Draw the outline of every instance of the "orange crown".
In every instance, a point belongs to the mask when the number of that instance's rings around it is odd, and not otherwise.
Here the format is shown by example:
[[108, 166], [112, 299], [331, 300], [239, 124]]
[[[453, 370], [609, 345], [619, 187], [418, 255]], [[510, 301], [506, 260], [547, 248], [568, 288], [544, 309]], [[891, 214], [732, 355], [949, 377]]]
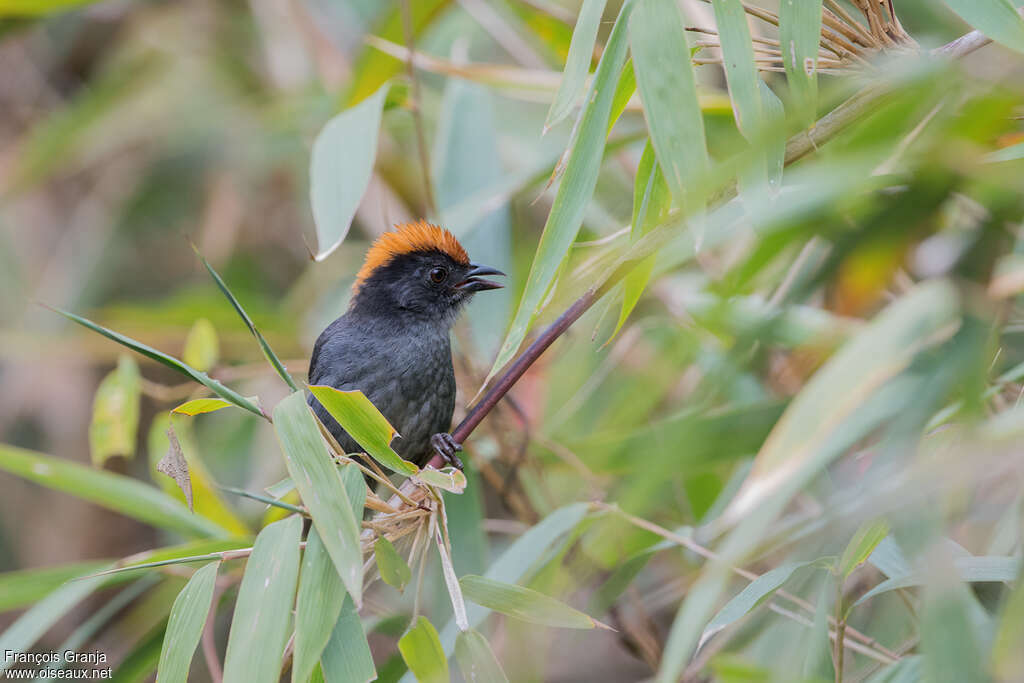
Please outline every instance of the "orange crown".
[[378, 237], [368, 251], [363, 265], [357, 274], [353, 289], [357, 290], [366, 279], [378, 268], [386, 264], [398, 255], [422, 251], [436, 250], [446, 254], [456, 262], [464, 265], [469, 263], [469, 257], [465, 250], [455, 237], [446, 229], [421, 220], [412, 223], [398, 224], [395, 231], [384, 233]]

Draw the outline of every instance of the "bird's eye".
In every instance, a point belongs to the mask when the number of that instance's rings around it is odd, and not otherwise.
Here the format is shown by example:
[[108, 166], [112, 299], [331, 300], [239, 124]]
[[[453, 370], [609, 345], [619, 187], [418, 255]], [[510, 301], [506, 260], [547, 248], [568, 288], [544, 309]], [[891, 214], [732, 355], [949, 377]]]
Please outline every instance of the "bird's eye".
[[433, 283], [438, 284], [444, 282], [448, 275], [448, 271], [444, 268], [440, 267], [436, 267], [431, 270], [429, 274], [430, 279]]

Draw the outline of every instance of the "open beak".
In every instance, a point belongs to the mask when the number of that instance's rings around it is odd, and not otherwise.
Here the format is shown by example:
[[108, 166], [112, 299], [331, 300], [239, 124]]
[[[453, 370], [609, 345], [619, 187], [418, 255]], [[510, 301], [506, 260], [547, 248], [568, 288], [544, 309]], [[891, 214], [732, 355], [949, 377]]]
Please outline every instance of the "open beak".
[[461, 291], [470, 292], [502, 288], [505, 285], [479, 276], [494, 275], [504, 276], [506, 274], [501, 271], [492, 267], [471, 263], [470, 265], [471, 269], [467, 272], [464, 280], [456, 285], [456, 289]]

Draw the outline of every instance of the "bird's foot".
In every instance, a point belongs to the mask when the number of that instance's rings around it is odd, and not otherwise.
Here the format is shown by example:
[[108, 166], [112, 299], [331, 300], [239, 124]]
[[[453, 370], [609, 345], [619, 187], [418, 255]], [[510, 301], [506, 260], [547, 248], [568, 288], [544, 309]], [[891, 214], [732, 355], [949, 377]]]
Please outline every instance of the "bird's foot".
[[463, 463], [455, 453], [462, 450], [462, 445], [455, 440], [450, 433], [437, 433], [432, 436], [430, 440], [431, 445], [436, 452], [449, 464], [460, 470], [463, 470]]

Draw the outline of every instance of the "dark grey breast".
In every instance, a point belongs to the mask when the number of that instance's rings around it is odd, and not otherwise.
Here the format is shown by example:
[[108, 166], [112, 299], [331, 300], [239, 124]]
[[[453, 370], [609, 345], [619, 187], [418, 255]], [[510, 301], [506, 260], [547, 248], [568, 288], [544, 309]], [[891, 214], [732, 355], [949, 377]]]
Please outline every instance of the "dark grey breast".
[[[428, 459], [431, 435], [450, 430], [456, 391], [448, 330], [435, 324], [399, 324], [393, 320], [377, 320], [348, 313], [327, 327], [317, 340], [310, 363], [309, 383], [349, 391], [358, 389], [368, 397], [400, 434], [391, 444], [402, 457], [422, 465]], [[357, 452], [362, 450], [312, 396], [307, 396], [309, 403], [346, 452]]]

